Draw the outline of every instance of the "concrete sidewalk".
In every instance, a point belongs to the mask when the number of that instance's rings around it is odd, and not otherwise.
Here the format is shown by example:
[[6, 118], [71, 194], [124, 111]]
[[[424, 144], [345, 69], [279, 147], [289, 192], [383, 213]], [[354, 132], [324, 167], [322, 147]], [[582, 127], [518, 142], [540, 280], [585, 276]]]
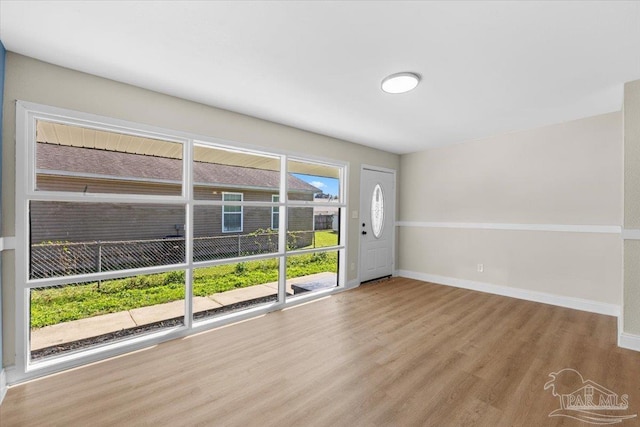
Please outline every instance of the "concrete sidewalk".
[[[182, 316], [184, 315], [184, 300], [171, 302], [114, 313], [61, 323], [37, 329], [31, 331], [31, 351], [105, 334]], [[194, 312], [200, 312], [254, 299], [273, 295], [277, 295], [278, 283], [272, 282], [210, 295], [206, 297], [193, 297]], [[336, 273], [319, 273], [288, 280], [286, 284], [286, 293], [293, 294], [291, 286], [297, 284], [315, 282], [327, 283], [327, 288], [336, 285]]]

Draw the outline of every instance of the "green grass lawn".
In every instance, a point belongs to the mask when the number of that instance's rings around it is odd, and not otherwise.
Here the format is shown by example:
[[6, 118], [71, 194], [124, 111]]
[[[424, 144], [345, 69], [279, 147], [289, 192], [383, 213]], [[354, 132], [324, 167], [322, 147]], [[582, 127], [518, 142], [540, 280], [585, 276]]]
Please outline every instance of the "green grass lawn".
[[[36, 328], [68, 321], [184, 299], [184, 272], [180, 271], [140, 276], [98, 282], [31, 290], [31, 327]], [[193, 288], [194, 296], [206, 296], [235, 289], [278, 281], [278, 259], [270, 259], [195, 269], [194, 273]], [[288, 257], [287, 266], [287, 278], [293, 278], [323, 272], [337, 272], [337, 252], [321, 253], [294, 255]], [[337, 235], [331, 231], [318, 231], [316, 235], [316, 248], [337, 245]]]
[[315, 231], [315, 248], [319, 248], [338, 245], [338, 233], [330, 230], [325, 230], [321, 231]]

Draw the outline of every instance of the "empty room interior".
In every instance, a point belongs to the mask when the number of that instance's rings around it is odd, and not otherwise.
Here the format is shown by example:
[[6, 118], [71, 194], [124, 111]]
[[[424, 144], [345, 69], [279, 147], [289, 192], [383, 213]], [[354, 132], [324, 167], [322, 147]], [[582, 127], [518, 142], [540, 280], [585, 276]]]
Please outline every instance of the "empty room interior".
[[1, 261], [0, 266], [0, 426], [133, 426], [137, 425], [232, 426], [529, 426], [640, 425], [640, 1], [505, 2], [303, 1], [243, 2], [150, 1], [88, 2], [0, 0]]

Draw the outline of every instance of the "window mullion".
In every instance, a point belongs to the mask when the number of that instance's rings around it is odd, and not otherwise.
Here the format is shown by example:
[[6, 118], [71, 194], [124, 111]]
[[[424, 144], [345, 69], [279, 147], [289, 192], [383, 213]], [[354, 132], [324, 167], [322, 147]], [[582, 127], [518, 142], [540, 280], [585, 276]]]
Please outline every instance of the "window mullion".
[[187, 263], [182, 264], [165, 265], [146, 267], [135, 269], [105, 271], [98, 273], [93, 273], [63, 276], [57, 276], [45, 278], [33, 279], [29, 279], [25, 282], [21, 284], [25, 289], [51, 287], [82, 282], [119, 279], [144, 275], [149, 275], [174, 271], [188, 267]]
[[184, 324], [186, 328], [191, 329], [193, 320], [193, 238], [194, 234], [193, 223], [194, 211], [193, 200], [194, 196], [193, 185], [193, 141], [191, 140], [185, 143], [183, 158], [183, 195], [187, 200], [185, 211], [186, 220], [185, 225], [185, 260], [187, 264], [187, 268], [185, 272], [185, 301]]
[[287, 258], [286, 254], [287, 250], [287, 221], [288, 215], [287, 210], [288, 199], [287, 195], [288, 187], [288, 183], [287, 156], [282, 156], [280, 164], [279, 210], [278, 243], [279, 252], [285, 255], [280, 257], [279, 272], [278, 301], [281, 303], [285, 303], [286, 285], [287, 275], [286, 266]]

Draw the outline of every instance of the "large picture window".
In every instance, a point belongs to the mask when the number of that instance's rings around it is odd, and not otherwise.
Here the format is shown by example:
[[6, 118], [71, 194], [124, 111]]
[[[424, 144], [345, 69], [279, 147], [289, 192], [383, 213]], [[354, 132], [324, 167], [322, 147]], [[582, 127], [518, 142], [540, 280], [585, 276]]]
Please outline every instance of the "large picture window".
[[53, 371], [71, 360], [94, 360], [98, 354], [110, 355], [235, 320], [246, 312], [259, 314], [284, 307], [297, 300], [328, 292], [345, 283], [344, 195], [346, 168], [343, 164], [234, 146], [199, 135], [173, 135], [171, 131], [18, 101], [17, 165], [24, 165], [25, 172], [16, 176], [16, 309], [18, 355], [16, 364], [25, 380], [37, 370]]

